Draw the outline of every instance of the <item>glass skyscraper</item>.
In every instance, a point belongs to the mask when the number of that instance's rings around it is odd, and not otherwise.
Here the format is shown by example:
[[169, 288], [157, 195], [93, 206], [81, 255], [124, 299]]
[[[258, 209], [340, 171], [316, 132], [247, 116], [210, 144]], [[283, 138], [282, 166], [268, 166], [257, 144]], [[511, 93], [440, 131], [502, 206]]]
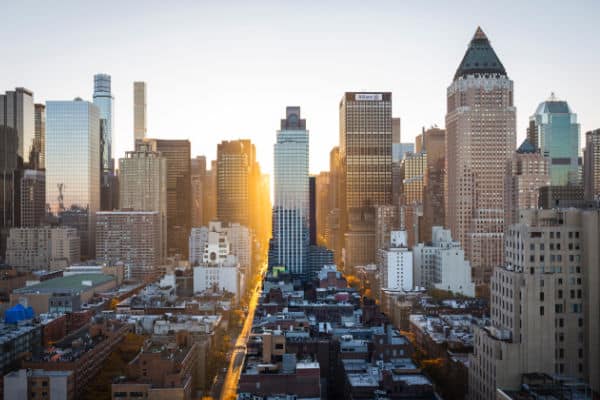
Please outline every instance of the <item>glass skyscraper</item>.
[[101, 126], [101, 142], [102, 168], [103, 172], [109, 171], [113, 170], [112, 148], [113, 116], [114, 107], [113, 102], [114, 99], [111, 92], [111, 76], [107, 74], [96, 74], [94, 77], [94, 85], [93, 102], [98, 108], [100, 112]]
[[100, 109], [91, 103], [78, 98], [72, 101], [47, 101], [46, 107], [46, 202], [50, 211], [63, 225], [77, 228], [81, 241], [81, 256], [93, 258], [95, 250], [95, 213], [100, 208], [100, 182], [101, 178], [100, 161]]
[[307, 271], [309, 240], [309, 138], [305, 120], [300, 118], [300, 107], [286, 107], [286, 118], [281, 120], [281, 128], [277, 133], [277, 141], [274, 147], [274, 193], [273, 222], [273, 238], [270, 251], [269, 265], [285, 266], [292, 275], [305, 277]]
[[534, 128], [533, 133], [536, 137], [536, 141], [543, 154], [549, 159], [551, 185], [579, 184], [579, 159], [580, 137], [580, 126], [577, 121], [577, 114], [573, 113], [566, 101], [558, 100], [553, 93], [548, 100], [540, 104], [530, 119]]

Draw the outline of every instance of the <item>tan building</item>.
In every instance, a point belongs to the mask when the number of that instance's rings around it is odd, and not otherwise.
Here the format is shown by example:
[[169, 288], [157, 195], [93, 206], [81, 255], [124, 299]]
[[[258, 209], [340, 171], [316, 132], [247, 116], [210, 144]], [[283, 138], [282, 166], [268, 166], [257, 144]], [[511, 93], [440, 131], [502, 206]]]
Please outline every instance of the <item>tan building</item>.
[[151, 280], [157, 277], [159, 273], [159, 267], [163, 261], [160, 256], [161, 240], [160, 212], [152, 211], [104, 211], [96, 213], [96, 255], [98, 260], [111, 264], [122, 262], [128, 270], [128, 278], [140, 281]]
[[39, 399], [60, 400], [71, 400], [75, 399], [75, 394], [74, 375], [73, 371], [48, 371], [36, 369], [30, 370], [21, 369], [4, 375], [4, 385], [5, 389], [4, 398], [12, 400], [35, 400]]
[[[368, 221], [363, 219], [361, 223], [356, 223], [366, 214], [364, 208], [391, 204], [392, 198], [392, 96], [391, 92], [363, 93], [346, 92], [339, 105], [340, 131], [339, 153], [344, 182], [342, 188], [345, 198], [342, 209], [346, 216], [342, 221], [342, 226], [345, 232], [345, 244], [346, 266], [350, 267], [375, 261], [375, 220]], [[353, 252], [358, 251], [354, 244], [364, 238], [363, 244], [373, 247], [360, 249], [361, 254], [353, 256]], [[352, 229], [357, 226], [358, 232]]]
[[539, 149], [534, 147], [527, 138], [525, 140], [513, 155], [511, 160], [507, 164], [505, 187], [505, 222], [506, 226], [513, 224], [518, 222], [520, 209], [538, 208], [539, 196], [539, 188], [550, 185], [550, 179], [548, 165], [548, 161], [541, 153]]
[[30, 271], [44, 269], [60, 269], [80, 261], [80, 241], [76, 228], [62, 227], [30, 227], [28, 228], [11, 228], [7, 243], [6, 261], [10, 265], [24, 271]]
[[509, 227], [505, 238], [506, 266], [495, 268], [491, 281], [491, 327], [475, 328], [474, 352], [469, 359], [469, 390], [471, 399], [494, 399], [497, 388], [519, 390], [522, 375], [528, 373], [543, 373], [578, 379], [589, 383], [597, 393], [600, 388], [600, 295], [597, 289], [600, 285], [600, 210], [521, 210], [519, 222]]
[[597, 130], [586, 132], [586, 143], [584, 151], [584, 194], [586, 200], [600, 199], [600, 129], [595, 129]]
[[446, 144], [445, 146], [446, 134], [445, 130], [434, 127], [424, 130], [422, 137], [423, 146], [427, 154], [427, 164], [425, 176], [425, 185], [423, 195], [423, 224], [421, 241], [426, 242], [431, 241], [431, 234], [433, 226], [445, 226], [444, 195], [445, 159]]
[[198, 378], [196, 372], [199, 356], [199, 345], [188, 340], [190, 335], [179, 334], [175, 342], [164, 344], [147, 341], [139, 354], [127, 366], [127, 375], [112, 384], [112, 400], [144, 398], [158, 400], [191, 400], [194, 396]]
[[487, 284], [493, 268], [503, 263], [504, 202], [504, 180], [506, 164], [512, 155], [516, 146], [516, 109], [513, 103], [513, 84], [483, 31], [478, 28], [455, 75], [452, 84], [447, 88], [446, 141], [446, 164], [447, 168], [446, 201], [446, 219], [453, 236], [462, 244], [472, 265], [476, 284]]
[[138, 81], [133, 83], [134, 95], [134, 143], [145, 138], [147, 134], [147, 87], [146, 82]]
[[160, 248], [160, 257], [165, 258], [167, 253], [167, 160], [158, 152], [152, 150], [150, 143], [137, 142], [135, 151], [127, 152], [125, 158], [119, 159], [120, 198], [119, 203], [122, 210], [145, 211], [159, 211], [161, 228]]

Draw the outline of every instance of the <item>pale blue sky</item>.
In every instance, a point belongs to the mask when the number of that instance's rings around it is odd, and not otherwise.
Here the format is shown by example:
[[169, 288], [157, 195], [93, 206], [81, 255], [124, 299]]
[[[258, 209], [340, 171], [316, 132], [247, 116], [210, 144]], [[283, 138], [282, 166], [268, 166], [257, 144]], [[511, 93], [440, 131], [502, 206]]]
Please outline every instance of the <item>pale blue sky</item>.
[[0, 35], [4, 38], [0, 63], [0, 91], [22, 86], [34, 90], [36, 102], [81, 97], [92, 100], [93, 74], [101, 71], [112, 75], [115, 104], [114, 158], [120, 158], [132, 145], [132, 81], [145, 80], [148, 84], [149, 137], [191, 139], [193, 155], [204, 154], [214, 159], [217, 143], [224, 139], [251, 138], [256, 144], [260, 163], [270, 173], [275, 132], [287, 105], [300, 105], [311, 134], [311, 172], [328, 169], [328, 152], [338, 141], [338, 103], [344, 91], [365, 90], [392, 90], [394, 114], [402, 118], [402, 141], [413, 141], [423, 126], [444, 126], [446, 90], [478, 24], [482, 26], [515, 84], [519, 142], [523, 138], [529, 115], [553, 91], [578, 113], [583, 132], [600, 127], [600, 1], [429, 1], [254, 1], [205, 2], [127, 1], [71, 2], [3, 1]]

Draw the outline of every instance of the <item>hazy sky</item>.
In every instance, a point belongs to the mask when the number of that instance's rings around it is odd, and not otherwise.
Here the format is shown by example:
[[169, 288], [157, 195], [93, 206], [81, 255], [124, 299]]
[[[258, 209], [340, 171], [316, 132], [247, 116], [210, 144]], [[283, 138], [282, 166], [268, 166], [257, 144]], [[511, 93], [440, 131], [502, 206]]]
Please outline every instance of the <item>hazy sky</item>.
[[216, 144], [225, 139], [250, 138], [256, 145], [259, 159], [264, 170], [271, 173], [275, 133], [287, 105], [300, 105], [311, 136], [311, 173], [328, 168], [328, 151], [338, 143], [338, 105], [344, 91], [393, 91], [393, 114], [402, 118], [402, 141], [413, 141], [423, 126], [444, 126], [447, 88], [477, 26], [481, 25], [515, 84], [519, 142], [523, 138], [528, 118], [552, 90], [578, 113], [583, 132], [600, 126], [600, 1], [555, 2], [551, 1], [317, 1], [124, 1], [78, 2], [3, 1], [1, 8], [0, 36], [4, 38], [0, 63], [0, 91], [22, 86], [34, 91], [36, 102], [81, 97], [92, 100], [93, 73], [106, 72], [112, 76], [115, 109], [114, 158], [118, 158], [133, 146], [132, 81], [145, 80], [148, 84], [148, 125], [150, 137], [191, 139], [193, 156], [203, 154], [212, 159], [216, 154]]

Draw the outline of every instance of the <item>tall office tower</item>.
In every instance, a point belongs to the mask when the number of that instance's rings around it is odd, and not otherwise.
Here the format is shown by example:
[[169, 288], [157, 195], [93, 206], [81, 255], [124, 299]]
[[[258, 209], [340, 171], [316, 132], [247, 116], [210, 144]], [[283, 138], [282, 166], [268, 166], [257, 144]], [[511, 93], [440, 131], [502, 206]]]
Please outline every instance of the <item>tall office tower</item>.
[[211, 160], [211, 170], [207, 169], [205, 175], [202, 186], [202, 226], [207, 226], [210, 221], [216, 220], [217, 216], [216, 180], [217, 174], [216, 160]]
[[147, 132], [147, 87], [146, 82], [137, 81], [133, 83], [134, 95], [134, 143], [139, 140], [146, 138]]
[[330, 182], [330, 173], [327, 171], [321, 171], [316, 177], [316, 223], [316, 229], [317, 245], [326, 246], [327, 242], [327, 216], [330, 210], [331, 195]]
[[100, 210], [110, 210], [118, 208], [118, 204], [114, 204], [116, 199], [118, 199], [118, 194], [114, 193], [117, 189], [118, 185], [114, 171], [114, 160], [112, 156], [112, 137], [114, 129], [113, 112], [114, 114], [114, 98], [111, 91], [111, 76], [107, 74], [96, 74], [94, 77], [94, 82], [93, 103], [100, 109], [100, 139], [102, 177], [101, 188], [101, 199]]
[[536, 148], [539, 148], [537, 129], [535, 120], [530, 119], [529, 124], [526, 130], [526, 135], [527, 139], [532, 146]]
[[100, 141], [100, 111], [97, 106], [79, 98], [72, 101], [47, 101], [46, 109], [46, 202], [52, 215], [59, 218], [61, 225], [77, 228], [81, 241], [81, 254], [83, 258], [94, 258], [95, 250], [95, 214], [100, 208], [101, 156]]
[[159, 267], [161, 262], [160, 253], [161, 228], [159, 211], [106, 211], [97, 213], [96, 230], [96, 255], [98, 260], [112, 264], [123, 262], [128, 271], [128, 278], [140, 281], [152, 281], [159, 276]]
[[586, 145], [584, 151], [584, 194], [586, 200], [600, 199], [600, 129], [595, 129], [597, 130], [586, 132]]
[[43, 225], [45, 221], [46, 204], [45, 185], [45, 171], [41, 170], [36, 170], [28, 169], [23, 171], [23, 176], [21, 180], [20, 208], [21, 214], [20, 227], [35, 227]]
[[493, 267], [501, 265], [503, 261], [504, 201], [504, 180], [506, 164], [516, 147], [516, 109], [513, 105], [513, 84], [483, 31], [478, 28], [457, 70], [452, 83], [447, 89], [446, 148], [447, 181], [445, 186], [446, 194], [446, 219], [453, 236], [461, 243], [472, 266], [476, 284], [487, 284]]
[[191, 227], [191, 146], [189, 140], [144, 139], [144, 142], [151, 145], [150, 149], [158, 153], [167, 160], [167, 255], [181, 254], [186, 259], [187, 257], [188, 248], [187, 243]]
[[316, 188], [316, 176], [308, 176], [309, 182], [309, 245], [317, 245], [317, 202], [316, 195], [317, 197]]
[[206, 178], [206, 156], [198, 156], [191, 159], [191, 191], [192, 195], [191, 200], [191, 216], [192, 220], [191, 223], [193, 227], [203, 226], [203, 215], [204, 185]]
[[343, 211], [346, 216], [343, 220], [345, 230], [344, 243], [346, 259], [346, 268], [375, 262], [375, 220], [372, 206], [392, 204], [392, 97], [390, 92], [370, 93], [356, 93], [346, 92], [340, 103], [340, 158], [344, 179], [343, 192], [345, 200]]
[[548, 100], [540, 103], [534, 114], [530, 117], [530, 121], [535, 124], [536, 141], [543, 154], [550, 159], [550, 176], [552, 185], [578, 184], [579, 168], [580, 126], [577, 122], [577, 114], [572, 112], [567, 102], [560, 100], [552, 93]]
[[495, 268], [491, 281], [491, 326], [474, 328], [474, 352], [469, 358], [469, 393], [472, 399], [496, 399], [496, 388], [520, 390], [523, 374], [543, 373], [586, 382], [597, 392], [600, 387], [600, 295], [597, 289], [600, 285], [600, 273], [598, 267], [600, 260], [600, 210], [581, 210], [572, 208], [567, 210], [521, 210], [519, 222], [508, 227], [505, 240], [506, 266]]
[[218, 145], [217, 154], [217, 219], [225, 223], [232, 223], [236, 222], [248, 226], [249, 218], [249, 177], [251, 168], [254, 163], [255, 151], [254, 145], [248, 140], [237, 140], [233, 141], [223, 141]]
[[405, 231], [392, 231], [390, 237], [390, 241], [386, 249], [379, 250], [380, 256], [380, 266], [382, 279], [381, 288], [385, 289], [403, 291], [410, 291], [414, 289], [413, 274], [413, 253], [407, 246], [407, 235]]
[[310, 226], [309, 159], [309, 137], [305, 119], [301, 119], [300, 107], [286, 107], [286, 118], [281, 120], [280, 130], [277, 131], [277, 140], [274, 146], [274, 196], [272, 246], [269, 257], [269, 266], [285, 266], [292, 275], [303, 278], [307, 278], [308, 249], [310, 242], [309, 230]]
[[17, 88], [13, 91], [7, 91], [4, 95], [0, 94], [0, 259], [4, 258], [6, 241], [10, 228], [18, 226], [20, 222], [20, 181], [23, 167], [29, 167], [31, 163], [30, 156], [35, 143], [34, 112], [33, 93], [23, 88]]
[[427, 158], [425, 178], [425, 186], [423, 190], [423, 214], [422, 235], [419, 241], [428, 242], [432, 240], [432, 228], [435, 226], [444, 226], [445, 222], [444, 201], [445, 147], [446, 134], [445, 130], [434, 127], [426, 130], [422, 133], [422, 140], [424, 149], [427, 154]]
[[120, 181], [120, 205], [123, 210], [129, 209], [135, 211], [159, 211], [160, 235], [160, 257], [162, 261], [167, 254], [167, 244], [168, 240], [167, 229], [168, 208], [167, 203], [167, 159], [158, 152], [152, 150], [151, 144], [141, 141], [136, 143], [136, 150], [127, 152], [124, 158], [119, 159]]
[[30, 168], [32, 169], [41, 170], [45, 169], [45, 131], [46, 119], [45, 104], [34, 104], [34, 151], [31, 152], [34, 159], [31, 163]]
[[407, 153], [402, 161], [401, 169], [403, 173], [401, 173], [402, 177], [402, 192], [400, 201], [402, 205], [423, 204], [423, 192], [425, 184], [428, 154], [424, 151], [417, 153]]
[[392, 162], [400, 162], [403, 157], [403, 149], [401, 141], [401, 118], [392, 118]]
[[342, 210], [345, 206], [345, 201], [342, 196], [343, 186], [343, 172], [341, 168], [341, 162], [339, 154], [339, 147], [337, 146], [330, 151], [330, 165], [329, 208], [327, 212], [326, 223], [326, 246], [334, 251], [335, 263], [339, 265], [342, 260], [342, 252], [344, 239], [343, 232]]
[[505, 189], [505, 225], [508, 226], [518, 222], [520, 209], [538, 208], [539, 196], [539, 188], [550, 185], [550, 180], [548, 168], [548, 161], [541, 153], [539, 149], [534, 147], [526, 138], [513, 155], [511, 160], [507, 162]]

